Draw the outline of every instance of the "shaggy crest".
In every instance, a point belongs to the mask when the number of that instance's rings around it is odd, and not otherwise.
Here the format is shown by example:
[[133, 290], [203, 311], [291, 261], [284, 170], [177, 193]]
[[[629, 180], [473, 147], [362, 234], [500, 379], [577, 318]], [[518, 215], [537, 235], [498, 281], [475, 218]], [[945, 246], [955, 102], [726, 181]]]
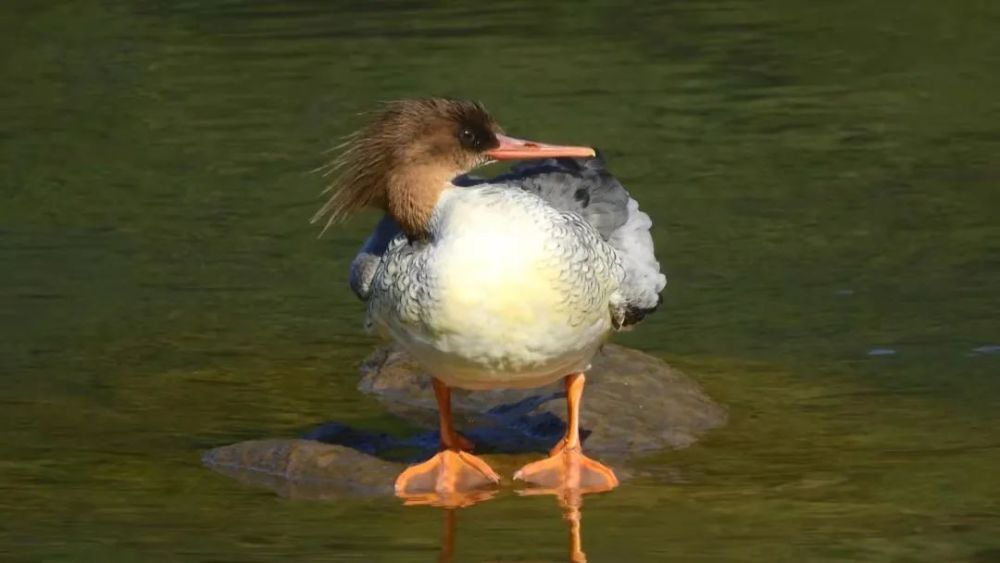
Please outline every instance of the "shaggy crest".
[[502, 131], [483, 105], [477, 102], [444, 98], [424, 98], [386, 102], [367, 125], [347, 136], [334, 150], [340, 152], [333, 162], [321, 168], [325, 175], [337, 175], [325, 192], [334, 192], [312, 219], [313, 224], [327, 218], [320, 236], [330, 227], [366, 207], [387, 208], [390, 192], [397, 183], [403, 182], [408, 169], [440, 160], [460, 173], [477, 163], [459, 144], [455, 136], [459, 127], [473, 127], [479, 132], [498, 133]]

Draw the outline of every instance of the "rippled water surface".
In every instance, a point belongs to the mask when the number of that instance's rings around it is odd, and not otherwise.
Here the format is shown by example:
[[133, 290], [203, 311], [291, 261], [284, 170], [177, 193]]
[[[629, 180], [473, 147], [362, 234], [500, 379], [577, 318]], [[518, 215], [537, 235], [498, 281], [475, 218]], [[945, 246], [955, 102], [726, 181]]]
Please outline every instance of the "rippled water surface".
[[590, 561], [1000, 561], [1000, 22], [995, 2], [816, 2], [715, 0], [661, 3], [389, 2], [378, 5], [310, 1], [6, 1], [0, 33], [0, 558], [30, 561], [431, 561], [448, 558], [447, 529], [453, 523], [454, 561], [556, 561], [568, 558], [568, 526], [553, 498], [522, 498], [510, 493], [452, 515], [386, 498], [300, 502], [226, 479], [199, 465], [202, 450], [250, 438], [292, 436], [331, 417], [371, 429], [407, 430], [356, 389], [356, 365], [376, 344], [359, 326], [363, 311], [344, 286], [345, 268], [375, 217], [367, 214], [319, 241], [307, 220], [318, 205], [323, 178], [308, 173], [377, 100], [430, 93], [481, 98], [514, 135], [600, 146], [614, 170], [654, 217], [656, 242], [670, 279], [662, 312], [619, 341], [664, 358], [693, 375], [731, 411], [730, 423], [694, 447], [643, 459], [643, 475], [612, 493], [585, 499], [581, 541]]

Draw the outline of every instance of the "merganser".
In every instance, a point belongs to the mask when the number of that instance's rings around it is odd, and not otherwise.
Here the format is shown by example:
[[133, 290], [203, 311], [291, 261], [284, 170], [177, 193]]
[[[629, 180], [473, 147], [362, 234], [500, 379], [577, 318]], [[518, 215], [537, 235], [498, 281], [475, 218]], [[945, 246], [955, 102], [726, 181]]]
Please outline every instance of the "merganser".
[[[348, 137], [333, 167], [340, 174], [330, 188], [334, 193], [313, 220], [327, 219], [326, 226], [369, 206], [386, 213], [351, 264], [351, 289], [368, 304], [367, 325], [400, 344], [431, 376], [439, 408], [441, 451], [428, 461], [405, 469], [394, 486], [401, 498], [457, 494], [497, 484], [500, 478], [486, 462], [470, 453], [472, 445], [455, 431], [450, 411], [450, 388], [477, 390], [541, 386], [564, 379], [569, 413], [566, 434], [546, 459], [526, 465], [513, 477], [544, 489], [605, 491], [619, 484], [613, 470], [583, 454], [579, 433], [579, 407], [590, 360], [613, 331], [629, 327], [657, 308], [666, 280], [653, 253], [650, 220], [589, 147], [552, 145], [508, 137], [481, 103], [443, 98], [388, 101], [367, 126]], [[540, 164], [516, 166], [513, 172], [483, 182], [464, 175], [471, 170], [496, 160], [542, 160]]]

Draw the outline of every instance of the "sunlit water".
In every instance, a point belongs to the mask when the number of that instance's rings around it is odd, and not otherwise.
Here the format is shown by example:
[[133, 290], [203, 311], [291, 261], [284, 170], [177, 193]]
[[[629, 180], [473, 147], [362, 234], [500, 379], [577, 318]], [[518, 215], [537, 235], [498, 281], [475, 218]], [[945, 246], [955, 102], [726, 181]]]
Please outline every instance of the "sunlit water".
[[[200, 466], [201, 451], [247, 438], [291, 436], [330, 418], [374, 429], [408, 430], [355, 390], [357, 364], [375, 344], [361, 329], [362, 309], [343, 283], [348, 260], [375, 218], [369, 214], [319, 240], [307, 219], [318, 206], [322, 178], [307, 173], [376, 100], [427, 93], [482, 98], [513, 135], [598, 146], [656, 222], [655, 238], [670, 279], [662, 312], [619, 341], [658, 355], [689, 372], [730, 409], [731, 423], [692, 448], [643, 459], [643, 475], [611, 493], [584, 500], [581, 541], [590, 561], [1000, 561], [1000, 32], [1000, 12], [993, 2], [673, 2], [661, 5], [585, 2], [546, 7], [530, 3], [388, 3], [378, 10], [325, 2], [165, 1], [46, 2], [7, 0], [0, 31], [0, 557], [28, 561], [430, 561], [447, 556], [447, 514], [432, 508], [405, 508], [390, 498], [301, 503], [232, 481]], [[523, 498], [506, 489], [497, 498], [454, 514], [454, 561], [557, 561], [569, 557], [569, 526], [554, 498]]]

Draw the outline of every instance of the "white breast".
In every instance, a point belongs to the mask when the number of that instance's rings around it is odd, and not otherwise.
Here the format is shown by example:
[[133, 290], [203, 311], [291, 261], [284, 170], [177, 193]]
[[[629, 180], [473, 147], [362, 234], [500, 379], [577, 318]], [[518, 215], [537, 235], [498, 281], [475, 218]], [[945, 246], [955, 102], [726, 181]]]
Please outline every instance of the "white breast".
[[[420, 314], [420, 323], [407, 322], [398, 316], [381, 314], [380, 323], [433, 373], [451, 385], [468, 388], [536, 386], [585, 368], [610, 329], [608, 302], [614, 279], [596, 283], [593, 272], [574, 272], [574, 241], [560, 241], [569, 231], [559, 228], [561, 215], [532, 194], [496, 187], [452, 188], [440, 200], [433, 225], [434, 242], [427, 247], [428, 259], [418, 267], [424, 270], [401, 273], [426, 279], [426, 308]], [[580, 294], [598, 292], [581, 301]]]

